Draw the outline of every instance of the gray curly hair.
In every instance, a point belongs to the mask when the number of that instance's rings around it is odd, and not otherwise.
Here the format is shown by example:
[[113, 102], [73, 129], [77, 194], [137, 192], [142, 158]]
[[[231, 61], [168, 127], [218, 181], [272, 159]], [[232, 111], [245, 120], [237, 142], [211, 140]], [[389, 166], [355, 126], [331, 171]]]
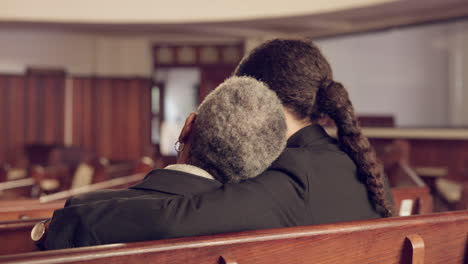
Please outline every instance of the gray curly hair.
[[231, 77], [221, 84], [205, 98], [198, 109], [193, 134], [193, 141], [189, 156], [189, 163], [204, 169], [222, 183], [235, 182], [254, 177], [263, 172], [280, 155], [286, 144], [286, 124], [281, 103], [276, 94], [263, 83], [251, 77]]

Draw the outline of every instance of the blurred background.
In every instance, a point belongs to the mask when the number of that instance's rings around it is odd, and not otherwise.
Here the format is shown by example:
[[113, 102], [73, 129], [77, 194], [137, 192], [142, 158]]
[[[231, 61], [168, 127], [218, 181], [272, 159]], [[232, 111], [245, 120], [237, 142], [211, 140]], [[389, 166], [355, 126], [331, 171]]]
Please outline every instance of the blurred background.
[[336, 80], [342, 82], [349, 91], [364, 130], [371, 140], [384, 164], [393, 187], [419, 187], [410, 196], [414, 198], [408, 214], [430, 210], [447, 210], [468, 208], [468, 3], [463, 0], [369, 0], [212, 1], [88, 0], [73, 1], [49, 0], [36, 1], [16, 0], [0, 0], [0, 181], [9, 182], [7, 187], [0, 187], [2, 199], [43, 196], [162, 167], [175, 161], [174, 145], [187, 114], [192, 112], [209, 92], [230, 75], [245, 54], [260, 43], [273, 38], [301, 37], [313, 40], [322, 50], [331, 63]]

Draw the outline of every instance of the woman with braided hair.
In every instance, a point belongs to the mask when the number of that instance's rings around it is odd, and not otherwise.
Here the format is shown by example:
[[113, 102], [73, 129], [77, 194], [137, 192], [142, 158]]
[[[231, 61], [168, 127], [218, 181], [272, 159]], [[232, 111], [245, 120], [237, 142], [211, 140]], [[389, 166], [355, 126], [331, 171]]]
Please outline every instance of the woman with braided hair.
[[[308, 42], [297, 40], [272, 40], [261, 45], [247, 55], [235, 71], [235, 75], [252, 77], [264, 83], [275, 92], [281, 102], [285, 118], [288, 138], [286, 148], [267, 170], [256, 177], [236, 183], [227, 182], [216, 190], [192, 195], [159, 199], [150, 195], [142, 197], [123, 199], [113, 199], [63, 208], [55, 222], [57, 232], [48, 234], [47, 241], [52, 241], [50, 248], [61, 248], [64, 241], [75, 246], [87, 246], [124, 241], [130, 232], [150, 240], [260, 229], [319, 224], [387, 217], [392, 215], [392, 200], [382, 169], [369, 142], [361, 131], [347, 92], [341, 84], [334, 81], [330, 66], [318, 48]], [[319, 120], [327, 116], [335, 122], [337, 129], [337, 140], [329, 136], [319, 124]], [[260, 144], [249, 144], [246, 158], [256, 160], [262, 159], [256, 153], [274, 143], [268, 140]], [[275, 123], [262, 124], [268, 133], [275, 130]], [[68, 219], [74, 219], [73, 224]]]
[[283, 40], [277, 39], [265, 43], [256, 48], [240, 63], [235, 74], [241, 76], [250, 76], [266, 83], [278, 96], [282, 102], [288, 118], [288, 127], [291, 133], [301, 133], [306, 136], [311, 126], [325, 134], [317, 122], [326, 115], [333, 120], [337, 128], [338, 143], [340, 147], [354, 162], [357, 167], [357, 175], [366, 186], [370, 200], [382, 216], [392, 216], [391, 195], [384, 187], [385, 182], [383, 168], [377, 159], [374, 151], [367, 138], [363, 135], [347, 92], [342, 84], [334, 81], [330, 65], [317, 47], [311, 43], [299, 40]]

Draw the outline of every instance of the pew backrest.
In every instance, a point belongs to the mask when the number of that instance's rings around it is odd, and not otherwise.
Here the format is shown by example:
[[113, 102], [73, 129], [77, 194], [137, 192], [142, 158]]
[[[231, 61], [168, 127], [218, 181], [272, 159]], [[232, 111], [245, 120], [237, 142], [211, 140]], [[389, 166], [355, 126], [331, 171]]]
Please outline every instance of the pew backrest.
[[425, 187], [399, 187], [391, 189], [394, 199], [395, 207], [395, 211], [398, 216], [405, 216], [421, 214], [427, 214], [432, 213], [433, 209], [433, 200], [432, 196], [428, 187], [424, 186]]
[[36, 183], [35, 179], [31, 178], [23, 178], [25, 179], [14, 180], [2, 182], [0, 184], [0, 195], [1, 199], [5, 200], [12, 199], [16, 199], [20, 197], [31, 197], [31, 195]]
[[68, 182], [70, 178], [70, 169], [67, 165], [61, 164], [58, 164], [50, 166], [36, 166], [32, 167], [31, 172], [31, 177], [35, 179], [39, 184], [42, 191], [46, 193], [55, 192], [64, 189], [68, 188], [69, 183]]
[[398, 263], [428, 264], [437, 263], [458, 264], [467, 263], [468, 231], [468, 211], [454, 212], [415, 216], [321, 225], [241, 232], [237, 233], [215, 235], [123, 244], [117, 244], [42, 252], [38, 252], [0, 257], [0, 263], [28, 263], [32, 264], [47, 263], [164, 263], [240, 263], [270, 264], [303, 263], [373, 263], [377, 264]]
[[0, 201], [0, 221], [17, 220], [27, 218], [42, 218], [51, 217], [54, 210], [62, 208], [67, 198], [80, 194], [105, 189], [113, 189], [129, 187], [130, 186], [141, 181], [146, 175], [142, 173], [141, 173], [131, 175], [81, 187], [74, 189], [43, 196], [38, 199], [39, 200]]
[[37, 251], [38, 249], [35, 245], [31, 238], [30, 234], [33, 227], [37, 222], [44, 220], [45, 219], [39, 219], [27, 219], [21, 220], [0, 222], [0, 238], [2, 242], [0, 248], [0, 255], [13, 254]]
[[0, 183], [7, 181], [8, 165], [4, 164], [0, 164]]
[[36, 202], [15, 204], [14, 202], [11, 206], [4, 206], [0, 207], [0, 221], [10, 221], [22, 219], [41, 218], [48, 218], [52, 217], [54, 210], [58, 209], [63, 208], [65, 201], [56, 201], [52, 203], [42, 203]]

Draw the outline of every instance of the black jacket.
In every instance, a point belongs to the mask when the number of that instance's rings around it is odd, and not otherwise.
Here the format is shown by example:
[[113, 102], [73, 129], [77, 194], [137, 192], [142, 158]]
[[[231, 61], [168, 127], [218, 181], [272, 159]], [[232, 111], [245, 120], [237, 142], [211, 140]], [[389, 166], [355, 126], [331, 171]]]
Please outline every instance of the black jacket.
[[127, 189], [109, 190], [100, 190], [75, 196], [67, 200], [64, 207], [72, 206], [105, 200], [123, 198], [130, 198], [150, 195], [154, 198], [168, 198], [174, 195], [181, 196], [188, 196], [197, 193], [212, 191], [221, 187], [222, 185], [219, 181], [208, 179], [192, 174], [174, 170], [166, 169], [157, 169], [150, 172], [143, 180], [143, 181]]
[[300, 130], [288, 140], [287, 148], [268, 170], [257, 177], [239, 184], [226, 184], [216, 190], [196, 195], [163, 199], [152, 195], [107, 200], [69, 207], [56, 211], [50, 226], [50, 232], [47, 237], [47, 245], [48, 249], [136, 241], [151, 240], [187, 236], [204, 235], [249, 230], [329, 223], [344, 221], [380, 218], [369, 201], [365, 185], [359, 181], [355, 165], [351, 159], [338, 148], [334, 139], [328, 136], [321, 126], [313, 125]]

